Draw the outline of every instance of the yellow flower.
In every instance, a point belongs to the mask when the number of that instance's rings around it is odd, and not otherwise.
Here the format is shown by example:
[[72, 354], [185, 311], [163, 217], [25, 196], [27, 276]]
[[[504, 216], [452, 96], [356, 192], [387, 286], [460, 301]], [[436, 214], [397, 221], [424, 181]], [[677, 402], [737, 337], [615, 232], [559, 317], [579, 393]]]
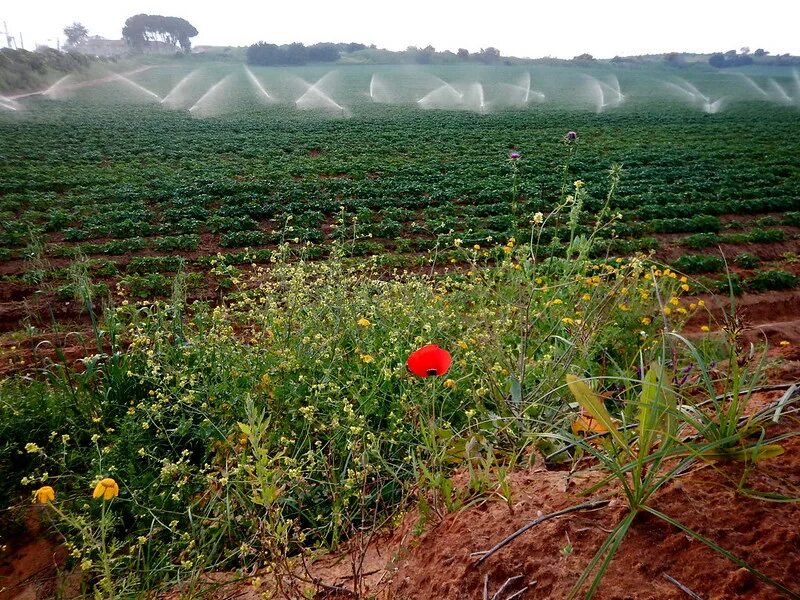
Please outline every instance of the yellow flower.
[[590, 294], [586, 293], [585, 292], [582, 296], [582, 300], [585, 301], [589, 301], [591, 298]]
[[676, 297], [672, 297], [669, 302], [673, 305], [676, 306], [680, 305], [679, 304], [679, 299]]
[[456, 345], [465, 350], [469, 347], [468, 346], [467, 343], [462, 340], [458, 340], [456, 343]]
[[702, 325], [704, 326], [701, 326], [701, 331], [705, 332], [709, 332], [710, 331], [710, 327], [706, 325]]
[[453, 388], [456, 386], [456, 382], [452, 379], [448, 379], [444, 381], [444, 387], [449, 388]]
[[652, 321], [650, 317], [644, 317], [642, 318], [641, 319], [641, 323], [645, 325], [650, 325]]
[[35, 501], [40, 504], [47, 504], [55, 499], [55, 494], [54, 489], [50, 486], [43, 486], [34, 492]]
[[473, 248], [475, 251], [479, 251], [481, 248], [482, 247], [478, 244], [475, 244], [473, 247]]
[[358, 320], [357, 324], [362, 327], [366, 328], [366, 327], [370, 326], [371, 322], [367, 319], [366, 318], [362, 318]]
[[786, 340], [781, 340], [779, 343], [780, 346], [785, 347], [790, 345], [790, 342]]
[[119, 495], [119, 487], [116, 481], [111, 478], [104, 478], [98, 483], [93, 492], [93, 498], [98, 499], [102, 497], [103, 500], [110, 500]]
[[365, 355], [360, 355], [360, 358], [363, 362], [368, 364], [374, 362], [374, 357], [368, 354], [363, 354]]
[[584, 182], [581, 180], [576, 180], [574, 183], [574, 187], [577, 189], [579, 189], [583, 187], [584, 186]]
[[666, 307], [663, 309], [663, 313], [666, 315], [670, 315], [672, 311], [670, 307]]

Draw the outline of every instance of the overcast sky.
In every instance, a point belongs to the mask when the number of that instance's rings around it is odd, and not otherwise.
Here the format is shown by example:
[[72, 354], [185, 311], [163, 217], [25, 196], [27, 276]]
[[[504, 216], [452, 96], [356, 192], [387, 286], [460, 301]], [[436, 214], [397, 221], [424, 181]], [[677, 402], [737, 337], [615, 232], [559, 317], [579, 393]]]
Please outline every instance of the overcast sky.
[[255, 0], [193, 1], [111, 0], [40, 1], [8, 0], [0, 10], [0, 22], [5, 21], [11, 34], [18, 38], [21, 32], [26, 49], [33, 49], [35, 42], [54, 46], [64, 27], [76, 20], [84, 24], [91, 34], [119, 40], [125, 19], [139, 13], [184, 17], [200, 31], [193, 45], [247, 45], [261, 40], [280, 44], [297, 41], [308, 44], [323, 41], [347, 42], [355, 41], [395, 50], [431, 44], [438, 50], [466, 48], [472, 52], [493, 45], [504, 55], [535, 57], [549, 56], [569, 58], [586, 51], [598, 58], [673, 51], [709, 52], [760, 46], [775, 54], [788, 52], [800, 56], [800, 0], [721, 1], [717, 0], [677, 0], [653, 2], [646, 0], [523, 0], [516, 2], [413, 0], [386, 2], [378, 0]]

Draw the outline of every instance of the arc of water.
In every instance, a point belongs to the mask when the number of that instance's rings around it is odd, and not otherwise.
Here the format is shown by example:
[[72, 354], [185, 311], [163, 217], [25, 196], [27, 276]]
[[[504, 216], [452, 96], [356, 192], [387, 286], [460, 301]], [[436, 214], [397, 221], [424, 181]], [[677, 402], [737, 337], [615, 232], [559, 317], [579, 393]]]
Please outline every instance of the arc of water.
[[194, 105], [189, 108], [189, 111], [192, 112], [196, 111], [209, 97], [213, 95], [216, 90], [232, 76], [228, 75], [220, 80], [214, 84], [196, 101]]
[[737, 73], [737, 75], [744, 79], [745, 82], [753, 89], [763, 96], [763, 97], [768, 98], [769, 94], [753, 80], [753, 79], [742, 73]]
[[244, 69], [248, 77], [253, 84], [260, 93], [268, 100], [272, 100], [272, 97], [267, 91], [256, 77], [249, 68], [250, 67], [245, 66]]
[[711, 114], [715, 114], [721, 110], [726, 100], [725, 96], [720, 98], [713, 102], [705, 102], [704, 107], [704, 112]]
[[794, 78], [798, 96], [797, 97], [798, 101], [800, 101], [800, 73], [797, 69], [793, 69], [793, 78]]
[[666, 86], [685, 95], [689, 100], [693, 102], [697, 100], [698, 96], [694, 93], [690, 91], [679, 85], [675, 84], [671, 82], [663, 82], [665, 86]]
[[685, 89], [691, 93], [696, 97], [701, 99], [705, 102], [709, 102], [710, 98], [704, 94], [696, 87], [688, 81], [679, 77], [676, 79], [678, 79], [685, 88]]
[[786, 103], [790, 103], [794, 101], [788, 94], [784, 88], [774, 79], [770, 77], [769, 82], [770, 87], [777, 93], [778, 99]]
[[118, 73], [114, 73], [114, 77], [122, 81], [127, 84], [161, 102], [161, 97], [144, 87], [137, 83]]
[[161, 101], [162, 104], [169, 104], [173, 102], [175, 96], [183, 90], [183, 89], [198, 71], [197, 69], [184, 76], [174, 87], [173, 87]]
[[435, 79], [439, 81], [441, 85], [457, 96], [461, 99], [463, 99], [464, 93], [458, 90], [452, 85], [446, 81], [438, 77], [434, 76]]
[[343, 113], [345, 112], [345, 108], [328, 95], [323, 92], [319, 87], [335, 72], [329, 72], [312, 84], [298, 77], [307, 87], [306, 91], [299, 97], [295, 101], [296, 107], [301, 108], [307, 104], [311, 104], [314, 99], [318, 99], [324, 104], [330, 107], [335, 108]]
[[6, 97], [0, 96], [0, 107], [9, 110], [16, 111], [19, 109], [15, 106], [16, 102]]
[[369, 95], [370, 97], [374, 102], [375, 98], [375, 92], [376, 80], [377, 74], [373, 73], [370, 81], [369, 88]]
[[42, 95], [47, 96], [52, 95], [64, 82], [72, 76], [68, 74], [59, 79], [52, 85], [42, 92]]
[[523, 77], [523, 82], [521, 86], [525, 91], [524, 99], [523, 101], [527, 104], [530, 98], [531, 90], [531, 79], [530, 72], [526, 72]]

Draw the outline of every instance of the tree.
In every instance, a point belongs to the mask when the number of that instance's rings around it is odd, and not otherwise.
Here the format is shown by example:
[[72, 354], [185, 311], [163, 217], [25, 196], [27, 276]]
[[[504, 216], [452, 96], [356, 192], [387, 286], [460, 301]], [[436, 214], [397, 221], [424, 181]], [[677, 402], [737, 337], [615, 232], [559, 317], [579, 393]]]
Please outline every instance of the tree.
[[484, 49], [481, 49], [477, 56], [478, 60], [485, 63], [491, 63], [499, 60], [501, 55], [499, 50], [493, 47], [488, 47]]
[[768, 55], [770, 51], [767, 51], [762, 48], [759, 48], [754, 51], [754, 56], [759, 57], [763, 57]]
[[138, 14], [127, 19], [122, 31], [122, 36], [131, 47], [141, 51], [153, 41], [165, 43], [174, 47], [179, 44], [184, 52], [191, 52], [191, 38], [198, 34], [197, 29], [184, 19], [177, 17], [166, 17], [159, 15]]
[[336, 45], [332, 43], [318, 43], [311, 46], [307, 47], [307, 56], [309, 61], [316, 62], [334, 62], [338, 60], [340, 56], [340, 52]]
[[465, 60], [465, 61], [469, 59], [470, 55], [470, 54], [468, 50], [464, 48], [459, 48], [457, 52], [458, 59]]
[[82, 24], [78, 22], [75, 22], [71, 25], [67, 26], [62, 30], [67, 39], [66, 45], [71, 46], [75, 46], [84, 41], [88, 36], [88, 29]]
[[582, 61], [592, 61], [595, 59], [594, 58], [591, 54], [587, 53], [583, 53], [574, 57], [573, 60]]

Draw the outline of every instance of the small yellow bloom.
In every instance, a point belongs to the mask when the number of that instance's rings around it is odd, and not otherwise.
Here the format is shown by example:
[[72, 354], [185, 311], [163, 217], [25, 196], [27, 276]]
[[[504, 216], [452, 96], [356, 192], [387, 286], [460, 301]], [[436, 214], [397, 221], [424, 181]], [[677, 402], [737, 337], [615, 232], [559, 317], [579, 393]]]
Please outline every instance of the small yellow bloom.
[[360, 326], [365, 328], [370, 326], [371, 322], [367, 319], [366, 318], [362, 318], [358, 320], [357, 324]]
[[359, 356], [364, 363], [368, 364], [374, 362], [374, 357], [368, 354], [364, 354]]
[[697, 304], [700, 307], [704, 307], [705, 305], [705, 304], [704, 300], [699, 300]]
[[468, 347], [467, 343], [462, 340], [458, 340], [456, 343], [456, 345], [460, 347], [462, 349], [466, 350]]
[[481, 248], [482, 247], [478, 244], [475, 244], [473, 247], [473, 248], [475, 251], [479, 251]]
[[53, 501], [55, 498], [55, 494], [54, 489], [50, 486], [43, 486], [34, 492], [35, 501], [40, 504], [46, 504]]
[[574, 186], [576, 189], [580, 189], [581, 188], [585, 185], [583, 181], [581, 180], [577, 180], [574, 182]]
[[97, 499], [101, 498], [106, 501], [118, 496], [119, 494], [119, 487], [116, 481], [111, 478], [104, 478], [98, 483], [93, 492], [93, 498]]
[[586, 293], [585, 292], [582, 296], [582, 300], [585, 301], [589, 301], [591, 298], [590, 294]]
[[781, 340], [779, 343], [780, 346], [785, 347], [790, 345], [790, 342], [786, 340]]
[[652, 321], [650, 317], [644, 317], [642, 318], [641, 319], [641, 323], [645, 325], [650, 325]]
[[690, 290], [690, 286], [687, 284], [685, 283], [680, 286], [682, 290], [687, 292]]
[[704, 326], [701, 326], [701, 331], [705, 332], [709, 332], [710, 331], [710, 327], [706, 325], [702, 325]]
[[561, 299], [557, 298], [552, 301], [553, 306], [554, 305], [559, 305], [563, 303], [563, 302]]
[[456, 386], [456, 382], [452, 379], [448, 379], [444, 381], [444, 387], [449, 388], [453, 388]]
[[628, 305], [624, 303], [620, 303], [618, 306], [621, 311], [626, 312], [630, 310], [629, 306]]
[[663, 309], [663, 313], [666, 315], [670, 315], [672, 311], [670, 307], [666, 307]]

